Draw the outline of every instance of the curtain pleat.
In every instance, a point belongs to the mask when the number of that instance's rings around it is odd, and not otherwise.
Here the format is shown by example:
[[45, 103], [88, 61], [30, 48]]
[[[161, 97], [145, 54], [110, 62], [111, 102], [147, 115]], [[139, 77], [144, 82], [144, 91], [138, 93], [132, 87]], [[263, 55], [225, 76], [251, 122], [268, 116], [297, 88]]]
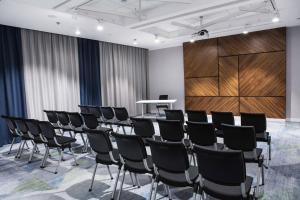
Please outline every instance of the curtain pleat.
[[141, 114], [141, 107], [135, 104], [137, 100], [146, 99], [147, 77], [148, 50], [139, 48], [116, 44], [103, 42], [100, 42], [99, 44], [101, 80], [102, 104], [106, 106], [115, 106], [126, 107], [131, 115]]
[[22, 47], [24, 67], [24, 73], [26, 96], [28, 117], [38, 119], [44, 120], [47, 118], [42, 110], [53, 110], [74, 111], [78, 111], [78, 104], [80, 103], [79, 80], [78, 48], [77, 42], [77, 38], [66, 36], [42, 32], [22, 29], [21, 33], [22, 37]]
[[[26, 117], [26, 108], [24, 87], [23, 66], [22, 57], [21, 36], [20, 29], [18, 28], [0, 25], [0, 115], [5, 115], [19, 117]], [[8, 130], [7, 126], [4, 120], [0, 118], [0, 146], [7, 144], [11, 142], [11, 135]]]

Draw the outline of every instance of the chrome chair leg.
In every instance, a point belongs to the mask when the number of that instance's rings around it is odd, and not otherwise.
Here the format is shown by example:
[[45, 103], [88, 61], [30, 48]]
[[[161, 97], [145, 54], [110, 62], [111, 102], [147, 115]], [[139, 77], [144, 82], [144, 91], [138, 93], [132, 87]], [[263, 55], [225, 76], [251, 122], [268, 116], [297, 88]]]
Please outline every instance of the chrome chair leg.
[[71, 147], [70, 146], [69, 150], [71, 153], [74, 160], [74, 164], [75, 166], [79, 165], [77, 162], [76, 156], [75, 155]]
[[111, 179], [112, 181], [113, 177], [109, 167], [109, 165], [107, 165], [107, 169], [109, 173]]
[[12, 149], [12, 147], [16, 139], [17, 138], [13, 137], [12, 142], [10, 146], [10, 148], [8, 154], [10, 154]]
[[121, 168], [119, 168], [118, 171], [116, 179], [114, 185], [112, 193], [111, 199], [114, 199], [115, 192], [117, 187], [118, 182], [120, 173], [121, 172]]
[[54, 174], [57, 174], [59, 166], [60, 166], [60, 163], [63, 158], [63, 150], [62, 150], [58, 148], [57, 151], [58, 149], [59, 156], [58, 163], [55, 170]]
[[169, 186], [166, 186], [168, 192], [169, 200], [173, 199], [172, 198], [172, 196]]
[[46, 161], [49, 155], [49, 147], [47, 146], [45, 146], [45, 152], [42, 162], [40, 166], [40, 168], [44, 168], [45, 166]]
[[117, 200], [119, 200], [121, 195], [124, 182], [126, 173], [125, 169], [123, 167], [123, 174], [122, 181], [120, 187], [120, 189], [118, 195]]
[[150, 191], [149, 200], [152, 200], [153, 187], [155, 179], [153, 178], [152, 178]]
[[29, 158], [28, 163], [31, 163], [32, 159], [33, 156], [36, 149], [37, 145], [35, 142], [31, 153]]
[[93, 174], [91, 184], [89, 190], [89, 191], [93, 191], [92, 190], [93, 185], [96, 172], [98, 164], [99, 163], [96, 163]]
[[156, 200], [157, 189], [158, 187], [158, 182], [156, 182], [154, 192], [154, 200]]
[[138, 187], [139, 188], [140, 188], [140, 184], [138, 179], [137, 174], [134, 174], [136, 183]]
[[124, 126], [122, 126], [123, 133], [126, 135], [126, 131]]
[[20, 150], [18, 158], [20, 158], [23, 152], [25, 144], [28, 146], [25, 140], [24, 141], [22, 145], [21, 150]]

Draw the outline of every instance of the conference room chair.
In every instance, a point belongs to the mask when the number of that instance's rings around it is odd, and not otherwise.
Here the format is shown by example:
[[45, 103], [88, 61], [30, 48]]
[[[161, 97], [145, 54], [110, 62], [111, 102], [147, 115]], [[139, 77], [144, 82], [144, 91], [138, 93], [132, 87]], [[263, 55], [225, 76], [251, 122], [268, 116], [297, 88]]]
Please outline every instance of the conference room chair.
[[97, 121], [97, 117], [93, 114], [85, 114], [81, 113], [82, 119], [83, 117], [84, 125], [83, 127], [87, 129], [98, 130], [105, 131], [103, 132], [108, 132], [112, 131], [112, 128], [110, 128], [102, 127], [98, 120]]
[[[241, 126], [225, 125], [221, 125], [223, 126], [224, 138], [224, 145], [228, 148], [232, 150], [239, 150], [243, 152], [244, 156], [244, 161], [247, 163], [257, 163], [258, 166], [257, 181], [256, 187], [258, 190], [259, 186], [263, 185], [264, 185], [264, 168], [263, 164], [264, 160], [264, 157], [262, 153], [262, 149], [257, 147], [255, 132], [254, 127], [252, 126]], [[262, 181], [261, 185], [260, 184], [260, 181]]]
[[116, 124], [117, 126], [118, 127], [116, 132], [118, 132], [120, 126], [121, 128], [122, 126], [123, 133], [126, 134], [125, 126], [126, 127], [130, 127], [130, 135], [132, 132], [133, 128], [133, 124], [129, 116], [127, 109], [124, 107], [116, 107], [112, 108], [114, 109], [115, 116], [118, 121]]
[[[161, 182], [167, 186], [167, 190], [169, 199], [173, 199], [170, 191], [169, 186], [178, 187], [192, 187], [194, 190], [194, 199], [196, 199], [196, 194], [198, 185], [197, 181], [198, 175], [198, 169], [194, 166], [190, 166], [187, 152], [185, 147], [182, 143], [178, 142], [168, 142], [156, 141], [149, 138], [148, 142], [150, 146], [153, 163], [155, 175], [155, 180], [154, 199], [156, 199], [156, 195], [157, 191], [158, 183]], [[154, 185], [152, 180], [150, 196], [150, 199], [152, 199], [152, 192]]]
[[184, 140], [184, 133], [182, 125], [182, 122], [179, 120], [169, 120], [157, 119], [158, 125], [159, 125], [160, 135], [162, 139], [166, 141], [177, 142], [182, 142], [182, 143], [187, 145], [188, 146], [189, 142], [188, 144], [187, 140]]
[[[160, 103], [161, 104], [156, 104], [157, 111], [158, 115], [162, 115], [160, 113], [160, 109], [169, 109], [169, 105], [168, 104], [164, 104]], [[159, 95], [159, 100], [168, 100], [168, 95]]]
[[52, 124], [55, 129], [60, 129], [60, 126], [58, 124], [58, 118], [55, 111], [45, 110], [43, 111], [45, 112], [49, 122]]
[[240, 113], [241, 117], [241, 125], [244, 126], [254, 126], [256, 134], [256, 141], [258, 142], [262, 142], [267, 143], [268, 147], [268, 155], [270, 161], [271, 159], [271, 137], [269, 133], [269, 132], [266, 131], [267, 127], [267, 123], [266, 116], [264, 113]]
[[196, 154], [198, 164], [199, 180], [199, 192], [202, 196], [202, 199], [205, 199], [205, 193], [214, 198], [228, 200], [252, 199], [250, 193], [252, 185], [253, 179], [252, 177], [246, 175], [246, 169], [244, 160], [244, 156], [242, 151], [232, 151], [214, 150], [210, 148], [203, 147], [196, 145], [194, 147], [194, 151]]
[[76, 136], [76, 134], [80, 134], [83, 144], [83, 152], [86, 152], [88, 147], [87, 144], [86, 140], [84, 137], [83, 133], [84, 133], [83, 129], [84, 123], [80, 114], [76, 112], [68, 112], [67, 114], [70, 122], [69, 125], [74, 134], [74, 139]]
[[182, 124], [182, 126], [185, 133], [186, 130], [186, 126], [184, 125], [185, 121], [184, 114], [182, 110], [171, 110], [165, 109], [167, 110], [163, 110], [165, 111], [166, 119], [167, 120], [179, 120]]
[[89, 112], [90, 114], [94, 114], [97, 118], [97, 120], [101, 123], [103, 122], [102, 118], [102, 114], [101, 110], [99, 106], [88, 106]]
[[152, 120], [151, 119], [143, 118], [136, 118], [132, 117], [131, 120], [133, 124], [135, 136], [136, 135], [140, 137], [141, 137], [145, 145], [148, 146], [147, 139], [161, 140], [161, 137], [155, 135], [155, 131]]
[[207, 114], [206, 111], [201, 110], [201, 111], [188, 110], [186, 111], [187, 115], [188, 121], [193, 122], [208, 122]]
[[68, 115], [68, 113], [64, 111], [56, 111], [56, 113], [58, 120], [58, 124], [59, 126], [62, 131], [62, 133], [67, 132], [69, 132], [70, 137], [73, 137], [71, 132], [72, 130], [72, 128], [70, 126], [70, 121]]
[[28, 133], [28, 128], [23, 118], [15, 118], [13, 119], [15, 123], [17, 128], [17, 132], [21, 135], [21, 141], [20, 145], [19, 150], [17, 153], [16, 158], [20, 158], [21, 157], [24, 150], [25, 144], [29, 148], [27, 144], [28, 141], [31, 141], [32, 143], [33, 138], [30, 137]]
[[217, 143], [217, 138], [215, 132], [214, 126], [212, 123], [202, 122], [193, 122], [187, 121], [187, 134], [189, 135], [189, 139], [193, 145], [196, 145], [208, 147], [215, 149], [215, 150], [224, 148], [224, 145], [219, 143]]
[[223, 138], [224, 137], [221, 124], [235, 125], [234, 116], [232, 112], [217, 112], [211, 111], [212, 119], [212, 123], [213, 123], [216, 130], [216, 136], [219, 137]]
[[112, 107], [100, 107], [102, 114], [103, 118], [103, 122], [105, 125], [109, 125], [112, 129], [112, 125], [113, 125], [117, 122], [119, 121], [115, 119], [115, 114]]
[[89, 106], [83, 105], [78, 105], [79, 109], [80, 107], [80, 112], [85, 114], [89, 114], [90, 113], [89, 108]]
[[76, 159], [76, 158], [72, 150], [71, 144], [77, 141], [76, 140], [76, 139], [72, 137], [68, 137], [59, 135], [57, 135], [53, 126], [50, 122], [46, 121], [39, 121], [39, 125], [41, 132], [43, 140], [46, 146], [46, 150], [45, 155], [42, 161], [41, 168], [45, 168], [45, 166], [47, 159], [48, 158], [50, 149], [54, 148], [57, 149], [57, 150], [59, 154], [58, 163], [54, 172], [54, 174], [57, 174], [60, 163], [63, 158], [63, 154], [65, 149], [68, 148], [73, 157], [75, 165], [78, 165]]
[[145, 146], [142, 140], [139, 136], [133, 135], [127, 135], [115, 133], [113, 132], [112, 134], [116, 141], [120, 156], [120, 160], [122, 164], [123, 172], [123, 174], [119, 192], [118, 195], [117, 200], [119, 200], [121, 195], [125, 177], [126, 173], [126, 172], [133, 173], [135, 176], [135, 180], [139, 188], [140, 184], [138, 179], [137, 174], [150, 174], [152, 177], [154, 173], [153, 168], [152, 157], [148, 155], [147, 154]]
[[108, 133], [100, 130], [96, 130], [84, 129], [84, 130], [87, 134], [89, 141], [91, 147], [94, 152], [96, 152], [96, 156], [95, 158], [96, 164], [95, 166], [89, 191], [92, 191], [94, 181], [97, 168], [98, 164], [101, 164], [107, 166], [108, 171], [111, 178], [112, 179], [113, 179], [109, 166], [114, 165], [118, 167], [118, 171], [114, 185], [111, 199], [114, 199], [114, 196], [119, 178], [121, 170], [122, 165], [120, 161], [119, 153], [117, 149], [113, 147]]
[[11, 133], [12, 139], [12, 140], [9, 150], [8, 154], [10, 154], [13, 146], [15, 144], [16, 140], [20, 139], [22, 137], [18, 134], [16, 125], [12, 117], [7, 116], [3, 115], [1, 117], [5, 120], [10, 133]]

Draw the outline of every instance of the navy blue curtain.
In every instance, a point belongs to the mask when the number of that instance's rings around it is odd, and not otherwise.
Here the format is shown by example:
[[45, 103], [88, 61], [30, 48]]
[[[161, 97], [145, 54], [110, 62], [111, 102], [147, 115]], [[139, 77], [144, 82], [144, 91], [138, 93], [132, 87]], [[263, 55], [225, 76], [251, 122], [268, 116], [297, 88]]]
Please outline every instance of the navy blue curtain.
[[78, 38], [78, 49], [79, 59], [80, 93], [80, 100], [82, 105], [101, 105], [101, 83], [100, 74], [99, 45], [98, 41], [86, 39]]
[[[22, 58], [21, 37], [20, 28], [11, 27], [2, 25], [0, 25], [0, 115], [5, 115], [21, 117], [26, 117], [26, 109], [24, 88], [23, 65]], [[12, 139], [5, 122], [3, 119], [0, 119], [0, 146], [10, 143]]]

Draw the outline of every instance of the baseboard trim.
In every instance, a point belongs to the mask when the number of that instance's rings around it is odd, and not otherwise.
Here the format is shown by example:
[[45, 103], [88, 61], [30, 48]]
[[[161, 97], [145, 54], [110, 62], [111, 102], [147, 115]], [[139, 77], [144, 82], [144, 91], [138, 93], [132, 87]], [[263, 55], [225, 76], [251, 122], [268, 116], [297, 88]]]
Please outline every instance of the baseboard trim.
[[286, 121], [291, 122], [300, 122], [300, 118], [287, 118]]

